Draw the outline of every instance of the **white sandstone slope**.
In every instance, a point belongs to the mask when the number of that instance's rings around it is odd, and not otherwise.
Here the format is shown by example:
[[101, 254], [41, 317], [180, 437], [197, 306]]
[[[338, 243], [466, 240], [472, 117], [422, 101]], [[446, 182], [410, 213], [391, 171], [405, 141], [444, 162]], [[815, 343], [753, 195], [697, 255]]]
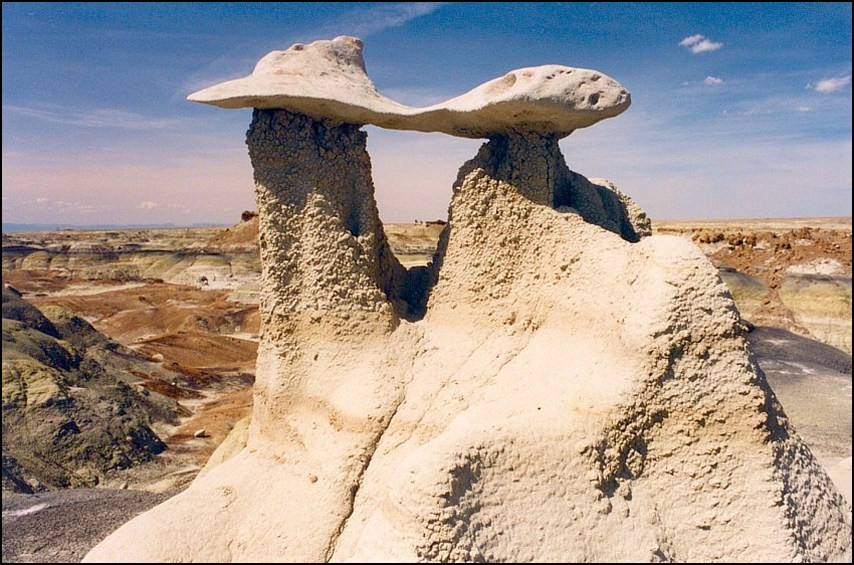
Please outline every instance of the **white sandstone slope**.
[[778, 560], [839, 558], [850, 551], [850, 524], [844, 503], [799, 439], [792, 435], [766, 384], [749, 360], [737, 312], [711, 264], [692, 245], [671, 237], [649, 237], [631, 245], [572, 214], [535, 206], [523, 195], [530, 183], [509, 184], [489, 166], [487, 146], [455, 190], [446, 253], [425, 319], [427, 339], [442, 346], [420, 359], [422, 365], [372, 459], [333, 558], [337, 560], [633, 561]]
[[389, 252], [375, 206], [364, 134], [356, 126], [284, 110], [256, 110], [248, 135], [261, 221], [263, 323], [252, 421], [247, 448], [197, 480], [188, 490], [123, 526], [88, 554], [86, 561], [748, 561], [851, 560], [851, 511], [786, 419], [749, 353], [738, 313], [711, 263], [691, 244], [675, 237], [649, 236], [646, 216], [606, 181], [592, 182], [568, 170], [556, 144], [561, 131], [497, 132], [459, 172], [446, 229], [431, 267], [404, 271]]

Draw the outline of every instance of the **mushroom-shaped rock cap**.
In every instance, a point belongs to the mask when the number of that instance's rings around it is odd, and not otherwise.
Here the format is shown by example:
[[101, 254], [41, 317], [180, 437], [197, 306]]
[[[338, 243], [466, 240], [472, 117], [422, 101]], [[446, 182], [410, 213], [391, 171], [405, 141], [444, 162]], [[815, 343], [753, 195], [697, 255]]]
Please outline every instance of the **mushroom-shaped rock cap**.
[[409, 107], [381, 95], [367, 74], [362, 54], [363, 44], [357, 38], [342, 36], [334, 39], [294, 45], [287, 50], [271, 52], [259, 61], [252, 74], [244, 78], [225, 82], [191, 94], [189, 100], [227, 108], [287, 109], [317, 118], [326, 118], [354, 124], [370, 124], [391, 129], [439, 132], [462, 137], [480, 138], [511, 131], [533, 131], [564, 136], [577, 129], [623, 112], [630, 104], [630, 95], [619, 83], [597, 71], [554, 65], [518, 69], [448, 101], [424, 108]]
[[331, 40], [320, 40], [306, 45], [297, 43], [284, 51], [274, 51], [264, 56], [256, 65], [252, 74], [246, 77], [221, 83], [191, 94], [187, 100], [209, 104], [228, 109], [251, 107], [263, 109], [287, 109], [318, 118], [329, 118], [351, 123], [373, 123], [376, 116], [405, 112], [408, 108], [380, 95], [366, 72], [362, 54], [363, 44], [358, 38], [341, 36]]
[[627, 90], [615, 80], [596, 71], [557, 65], [545, 65], [514, 70], [499, 78], [491, 80], [462, 95], [425, 110], [423, 116], [428, 117], [434, 112], [447, 112], [454, 116], [457, 133], [469, 137], [486, 137], [489, 133], [513, 130], [524, 130], [567, 135], [576, 129], [590, 126], [603, 119], [617, 116], [630, 106], [630, 96]]

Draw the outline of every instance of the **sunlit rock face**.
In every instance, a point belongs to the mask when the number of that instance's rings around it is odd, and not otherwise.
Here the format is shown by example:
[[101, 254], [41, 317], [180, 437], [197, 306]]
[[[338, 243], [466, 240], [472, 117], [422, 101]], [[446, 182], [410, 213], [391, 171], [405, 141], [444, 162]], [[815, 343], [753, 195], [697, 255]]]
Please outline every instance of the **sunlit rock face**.
[[[227, 107], [256, 106], [247, 138], [255, 176], [260, 223], [262, 336], [258, 359], [254, 412], [246, 448], [196, 481], [191, 488], [123, 526], [88, 554], [87, 561], [748, 561], [851, 560], [850, 509], [788, 422], [749, 354], [738, 312], [713, 266], [694, 245], [677, 237], [649, 236], [646, 214], [606, 181], [592, 182], [568, 170], [555, 140], [571, 131], [626, 108], [629, 94], [602, 74], [552, 66], [518, 70], [431, 109], [408, 109], [378, 95], [365, 74], [358, 40], [339, 38], [269, 54], [250, 77], [201, 91], [190, 98]], [[376, 210], [364, 134], [357, 127], [362, 123], [488, 138], [476, 156], [460, 169], [444, 233], [431, 265], [406, 272], [391, 255]]]

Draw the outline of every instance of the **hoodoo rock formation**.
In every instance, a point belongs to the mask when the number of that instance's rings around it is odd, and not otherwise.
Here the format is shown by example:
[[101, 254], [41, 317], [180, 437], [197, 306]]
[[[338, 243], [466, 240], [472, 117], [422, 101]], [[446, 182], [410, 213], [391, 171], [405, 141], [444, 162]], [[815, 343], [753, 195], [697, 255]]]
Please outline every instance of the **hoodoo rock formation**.
[[[591, 181], [567, 169], [556, 140], [624, 109], [630, 99], [621, 85], [597, 72], [554, 66], [517, 70], [446, 103], [425, 109], [410, 109], [380, 96], [365, 73], [359, 40], [340, 38], [276, 52], [262, 59], [252, 76], [195, 93], [190, 99], [230, 107], [256, 107], [247, 140], [255, 174], [261, 230], [263, 320], [252, 422], [246, 449], [197, 480], [188, 490], [123, 526], [88, 554], [88, 561], [781, 561], [851, 559], [851, 511], [786, 419], [748, 351], [738, 312], [711, 264], [694, 246], [676, 237], [650, 236], [646, 214], [607, 181]], [[488, 143], [460, 170], [441, 243], [430, 267], [406, 271], [390, 253], [376, 209], [365, 141], [360, 124], [485, 137]]]

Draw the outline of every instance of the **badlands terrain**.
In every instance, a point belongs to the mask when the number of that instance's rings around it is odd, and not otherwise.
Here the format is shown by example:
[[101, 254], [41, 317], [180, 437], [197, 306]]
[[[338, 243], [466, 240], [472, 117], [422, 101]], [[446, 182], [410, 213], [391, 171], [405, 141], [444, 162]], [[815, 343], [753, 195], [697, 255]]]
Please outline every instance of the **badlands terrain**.
[[[235, 426], [229, 453], [236, 453], [245, 441], [246, 418], [250, 413], [260, 318], [257, 309], [260, 271], [257, 218], [244, 213], [245, 220], [230, 228], [25, 232], [3, 234], [3, 281], [13, 292], [4, 292], [3, 403], [3, 561], [75, 561], [123, 521], [188, 485]], [[851, 501], [851, 218], [800, 219], [702, 222], [654, 221], [654, 232], [678, 235], [697, 244], [715, 264], [751, 328], [748, 336], [759, 362], [793, 424]], [[407, 267], [427, 264], [434, 252], [444, 222], [384, 225], [394, 255]], [[151, 441], [133, 441], [113, 460], [95, 461], [86, 453], [105, 449], [104, 442], [130, 429], [151, 430]], [[62, 344], [53, 356], [36, 353], [22, 335]], [[28, 320], [19, 312], [31, 304], [46, 317]], [[69, 423], [86, 433], [71, 433], [78, 441], [68, 445]], [[28, 381], [20, 377], [22, 366], [33, 368]], [[86, 426], [82, 410], [92, 410]], [[51, 490], [77, 486], [63, 494]], [[34, 449], [33, 438], [47, 443]], [[14, 429], [23, 425], [31, 437]], [[113, 401], [106, 411], [95, 407]], [[38, 463], [46, 456], [53, 464]]]
[[[620, 115], [632, 104], [628, 89], [599, 71], [555, 65], [520, 68], [431, 107], [408, 107], [379, 93], [366, 70], [361, 40], [342, 36], [270, 52], [245, 76], [192, 93], [189, 100], [223, 108], [254, 108], [247, 136], [258, 214], [225, 233], [212, 233], [171, 253], [146, 233], [117, 246], [115, 233], [89, 242], [4, 241], [4, 262], [10, 273], [4, 295], [4, 486], [23, 491], [104, 484], [177, 490], [198, 470], [194, 481], [170, 499], [125, 523], [85, 555], [84, 562], [211, 561], [774, 561], [851, 561], [851, 507], [830, 477], [850, 476], [851, 337], [851, 226], [830, 234], [817, 227], [705, 226], [701, 234], [678, 224], [668, 227], [684, 237], [653, 235], [650, 219], [632, 198], [608, 181], [570, 171], [557, 141], [577, 130]], [[419, 245], [438, 224], [402, 231], [408, 267], [399, 260], [377, 210], [364, 124], [487, 140], [459, 170], [445, 225], [428, 265], [415, 265]], [[116, 291], [57, 288], [55, 272], [75, 281], [109, 278], [122, 284]], [[11, 509], [9, 518], [37, 515], [48, 505]], [[167, 476], [151, 485], [150, 462], [162, 462]], [[261, 267], [257, 285], [253, 282], [255, 223]], [[239, 409], [252, 382], [251, 422]], [[767, 378], [751, 349], [770, 359]], [[738, 313], [733, 294], [744, 304], [746, 320]], [[716, 266], [688, 238], [706, 247]]]

